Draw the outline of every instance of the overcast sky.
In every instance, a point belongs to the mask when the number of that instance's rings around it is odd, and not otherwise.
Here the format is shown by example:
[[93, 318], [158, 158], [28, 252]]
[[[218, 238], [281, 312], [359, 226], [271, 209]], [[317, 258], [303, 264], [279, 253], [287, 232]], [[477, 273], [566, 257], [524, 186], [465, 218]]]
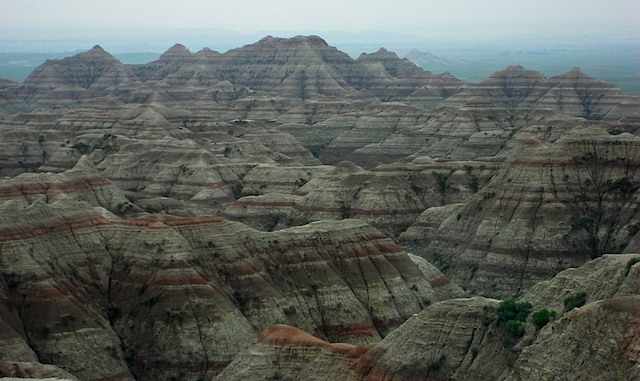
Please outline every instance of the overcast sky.
[[303, 34], [320, 34], [324, 31], [343, 31], [352, 32], [378, 30], [402, 33], [431, 34], [455, 37], [496, 37], [542, 33], [546, 35], [615, 34], [624, 33], [639, 37], [640, 0], [369, 0], [180, 0], [0, 0], [0, 32], [17, 29], [30, 31], [35, 37], [40, 32], [45, 39], [53, 29], [64, 28], [95, 30], [133, 28], [199, 29], [212, 28], [243, 32], [268, 34], [285, 31]]

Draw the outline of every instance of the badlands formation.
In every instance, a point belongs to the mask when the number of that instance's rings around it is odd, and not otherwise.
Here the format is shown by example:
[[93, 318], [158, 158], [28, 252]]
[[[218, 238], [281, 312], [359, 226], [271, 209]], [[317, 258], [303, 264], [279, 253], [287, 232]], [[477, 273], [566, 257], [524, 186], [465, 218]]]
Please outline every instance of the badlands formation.
[[269, 37], [223, 54], [205, 48], [195, 54], [177, 43], [156, 61], [140, 65], [124, 65], [98, 46], [72, 57], [44, 62], [22, 83], [0, 80], [0, 377], [81, 380], [640, 380], [640, 100], [577, 69], [549, 78], [520, 66], [509, 66], [477, 84], [464, 82], [447, 73], [433, 74], [385, 49], [353, 59], [315, 35], [286, 39]]

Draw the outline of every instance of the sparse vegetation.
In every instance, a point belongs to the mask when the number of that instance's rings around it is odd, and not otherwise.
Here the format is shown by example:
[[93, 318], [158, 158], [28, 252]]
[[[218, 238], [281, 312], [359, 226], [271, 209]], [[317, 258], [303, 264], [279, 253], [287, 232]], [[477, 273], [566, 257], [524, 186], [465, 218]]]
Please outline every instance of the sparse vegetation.
[[568, 297], [564, 299], [564, 307], [567, 312], [572, 310], [573, 309], [578, 308], [582, 306], [586, 303], [586, 299], [587, 299], [586, 293], [582, 292], [575, 294]]
[[148, 299], [144, 302], [148, 307], [152, 307], [157, 304], [162, 297], [162, 294], [156, 294]]
[[637, 192], [640, 187], [640, 183], [637, 146], [631, 142], [605, 142], [593, 140], [574, 144], [570, 148], [572, 152], [572, 158], [558, 169], [549, 164], [553, 195], [566, 206], [573, 219], [571, 230], [565, 238], [573, 248], [586, 250], [593, 259], [607, 252], [619, 252], [621, 248], [616, 239], [617, 233], [627, 225], [638, 213], [638, 209], [634, 207], [637, 203]]
[[525, 321], [531, 311], [532, 305], [527, 302], [518, 302], [514, 299], [510, 298], [501, 302], [496, 312], [501, 321], [506, 321], [512, 320], [521, 321]]
[[509, 298], [500, 303], [498, 308], [496, 311], [500, 323], [503, 323], [506, 331], [516, 338], [523, 336], [525, 331], [525, 327], [524, 323], [529, 315], [532, 307], [531, 303], [525, 302], [518, 302], [514, 299]]
[[540, 309], [532, 314], [532, 318], [531, 320], [534, 325], [539, 329], [545, 326], [552, 318], [556, 316], [556, 312], [552, 310], [546, 309]]
[[449, 177], [448, 175], [440, 173], [438, 173], [434, 171], [435, 172], [432, 172], [433, 177], [436, 179], [437, 188], [440, 193], [444, 193], [447, 189], [447, 181]]
[[288, 306], [283, 309], [284, 314], [288, 317], [291, 317], [297, 314], [297, 310], [295, 306]]
[[91, 152], [91, 146], [83, 142], [77, 142], [71, 146], [71, 148], [76, 150], [82, 154], [86, 154]]
[[512, 320], [510, 320], [506, 322], [505, 327], [506, 331], [512, 334], [516, 337], [520, 337], [524, 335], [525, 329], [525, 327], [523, 323], [518, 321]]
[[444, 364], [446, 360], [446, 356], [445, 354], [441, 354], [439, 358], [437, 359], [432, 360], [429, 364], [429, 369], [435, 371], [439, 370]]
[[441, 254], [434, 252], [432, 257], [433, 259], [433, 263], [442, 273], [446, 273], [452, 264], [446, 259]]
[[477, 193], [479, 187], [478, 178], [476, 175], [471, 175], [470, 182], [470, 189], [472, 192], [473, 193]]

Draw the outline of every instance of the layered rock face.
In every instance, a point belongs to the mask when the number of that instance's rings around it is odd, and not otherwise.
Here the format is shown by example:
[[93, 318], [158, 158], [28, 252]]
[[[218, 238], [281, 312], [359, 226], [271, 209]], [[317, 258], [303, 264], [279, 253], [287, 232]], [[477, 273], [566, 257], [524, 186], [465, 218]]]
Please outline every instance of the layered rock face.
[[144, 87], [130, 69], [106, 52], [98, 44], [94, 48], [78, 55], [60, 60], [49, 60], [34, 70], [17, 90], [17, 96], [26, 103], [35, 103], [48, 106], [59, 105], [74, 107], [81, 103], [89, 103], [99, 98], [103, 101], [107, 98], [113, 99], [118, 98], [125, 99], [132, 92], [143, 90]]
[[451, 301], [442, 302], [428, 308], [413, 317], [378, 344], [367, 346], [354, 346], [346, 344], [331, 344], [289, 327], [279, 326], [268, 328], [259, 335], [250, 350], [239, 355], [219, 376], [217, 380], [266, 379], [274, 377], [285, 380], [397, 380], [446, 379], [454, 371], [458, 379], [489, 379], [498, 376], [507, 366], [507, 352], [493, 336], [499, 334], [496, 325], [482, 325], [482, 319], [492, 315], [498, 301], [486, 299], [456, 299]]
[[457, 95], [453, 96], [445, 101], [446, 104], [462, 104], [475, 95], [485, 97], [503, 107], [534, 108], [548, 108], [568, 115], [577, 116], [592, 120], [608, 119], [615, 120], [634, 112], [638, 105], [638, 99], [626, 95], [617, 87], [589, 76], [576, 68], [564, 74], [548, 78], [537, 72], [528, 70], [518, 65], [508, 67], [504, 70], [492, 74], [487, 80], [476, 85], [467, 87]]
[[[429, 303], [465, 294], [432, 266], [418, 258], [412, 259], [383, 234], [360, 221], [322, 222], [272, 233], [261, 233], [243, 225], [212, 216], [181, 218], [164, 215], [146, 215], [134, 205], [122, 208], [123, 197], [84, 160], [72, 170], [58, 175], [20, 176], [4, 187], [1, 256], [2, 295], [3, 353], [3, 361], [43, 362], [56, 365], [81, 379], [168, 379], [174, 375], [188, 379], [209, 378], [219, 372], [259, 331], [272, 324], [288, 323], [324, 339], [362, 344], [379, 340]], [[137, 215], [125, 220], [115, 215]]]
[[[514, 378], [528, 380], [562, 378], [572, 380], [595, 379], [636, 379], [638, 372], [637, 344], [638, 302], [637, 288], [639, 284], [640, 255], [612, 256], [603, 257], [578, 269], [564, 271], [551, 281], [539, 284], [523, 298], [532, 301], [534, 309], [554, 306], [544, 303], [545, 295], [568, 295], [575, 291], [574, 285], [582, 284], [589, 297], [586, 306], [567, 312], [558, 311], [558, 317], [539, 329], [527, 319], [523, 324], [526, 331], [514, 346], [504, 344], [514, 338], [496, 312], [501, 306], [500, 301], [481, 297], [449, 300], [432, 305], [413, 317], [377, 344], [366, 346], [327, 343], [287, 326], [270, 327], [261, 333], [249, 350], [242, 352], [219, 376], [219, 380], [257, 379], [312, 380], [421, 380], [428, 379], [441, 380], [453, 378], [460, 380], [494, 379], [509, 380]], [[613, 274], [615, 280], [605, 293], [597, 285], [606, 283]]]
[[[396, 237], [415, 221], [425, 208], [453, 202], [467, 201], [497, 170], [496, 162], [472, 161], [436, 162], [432, 160], [417, 160], [413, 163], [384, 166], [380, 166], [370, 171], [364, 169], [349, 162], [343, 162], [334, 167], [328, 166], [309, 168], [261, 166], [255, 167], [243, 178], [242, 196], [225, 209], [224, 216], [241, 221], [263, 230], [272, 230], [324, 219], [340, 220], [347, 218], [355, 218], [366, 221], [392, 237]], [[259, 183], [256, 178], [262, 179]]]
[[[638, 100], [577, 70], [551, 79], [514, 65], [476, 85], [462, 82], [449, 74], [434, 75], [384, 49], [354, 60], [315, 36], [286, 39], [269, 37], [223, 54], [206, 49], [194, 54], [178, 43], [151, 64], [123, 65], [99, 47], [63, 60], [47, 61], [22, 84], [0, 83], [0, 190], [0, 377], [54, 377], [85, 380], [258, 379], [350, 380], [499, 379], [632, 379], [638, 371], [637, 340], [638, 250], [640, 246], [640, 196]], [[546, 326], [529, 318], [511, 325], [499, 316], [500, 298], [513, 296], [556, 314]], [[566, 299], [585, 302], [586, 306], [567, 312]]]
[[[149, 206], [148, 211], [171, 210], [177, 212], [185, 207], [169, 206], [177, 199], [194, 209], [199, 214], [217, 212], [225, 208], [223, 204], [234, 200], [241, 179], [251, 167], [263, 163], [270, 163], [276, 165], [316, 165], [320, 163], [301, 144], [288, 134], [275, 130], [260, 122], [204, 121], [194, 120], [194, 115], [180, 109], [171, 109], [158, 105], [110, 109], [83, 109], [61, 115], [53, 113], [32, 114], [7, 118], [0, 127], [3, 140], [0, 144], [4, 153], [0, 158], [2, 175], [13, 175], [26, 171], [61, 171], [72, 167], [82, 154], [86, 154], [102, 173], [123, 190], [136, 193], [136, 197]], [[16, 125], [23, 126], [20, 134], [15, 131]]]
[[515, 295], [565, 268], [580, 265], [607, 252], [620, 252], [628, 245], [636, 231], [639, 216], [638, 191], [639, 178], [637, 156], [640, 140], [635, 136], [627, 134], [612, 136], [599, 129], [575, 130], [551, 147], [535, 141], [496, 175], [492, 180], [453, 215], [444, 220], [435, 233], [431, 230], [425, 233], [426, 241], [407, 242], [411, 251], [421, 254], [443, 269], [469, 292], [502, 297]]
[[[410, 161], [418, 157], [444, 158], [456, 160], [467, 160], [509, 155], [510, 151], [528, 138], [534, 138], [551, 143], [571, 129], [591, 125], [584, 120], [568, 117], [548, 110], [500, 108], [485, 98], [473, 97], [459, 107], [445, 107], [429, 111], [406, 105], [391, 104], [371, 105], [361, 105], [357, 108], [334, 105], [333, 109], [310, 104], [290, 111], [276, 120], [281, 124], [278, 128], [289, 133], [303, 143], [324, 163], [335, 164], [347, 160], [366, 168], [372, 168], [378, 165], [403, 161]], [[325, 115], [333, 110], [334, 115]]]
[[[463, 82], [448, 73], [434, 75], [382, 48], [374, 53], [361, 55], [356, 61], [316, 36], [298, 36], [287, 39], [268, 36], [257, 42], [222, 54], [208, 49], [193, 54], [180, 44], [174, 45], [156, 61], [141, 65], [123, 65], [97, 45], [87, 52], [61, 60], [50, 60], [35, 70], [23, 84], [4, 83], [0, 89], [0, 109], [10, 113], [57, 105], [72, 108], [82, 105], [142, 103], [160, 102], [167, 105], [193, 106], [197, 104], [211, 109], [223, 103], [227, 110], [237, 107], [239, 114], [246, 106], [253, 107], [257, 101], [275, 102], [284, 99], [295, 103], [307, 100], [345, 99], [371, 101], [399, 101], [429, 109], [445, 104], [464, 104], [476, 96], [486, 97], [502, 107], [549, 108], [567, 114], [593, 119], [616, 119], [634, 112], [640, 103], [637, 98], [627, 96], [614, 86], [597, 80], [575, 69], [565, 74], [547, 79], [540, 74], [515, 65], [494, 74], [486, 81], [476, 85]], [[285, 111], [273, 107], [271, 119]]]

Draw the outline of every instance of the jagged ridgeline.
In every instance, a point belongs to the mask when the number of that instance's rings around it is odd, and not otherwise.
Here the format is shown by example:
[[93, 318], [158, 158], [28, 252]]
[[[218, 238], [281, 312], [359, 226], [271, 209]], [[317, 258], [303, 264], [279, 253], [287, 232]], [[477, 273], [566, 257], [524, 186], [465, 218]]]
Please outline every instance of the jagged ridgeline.
[[22, 83], [0, 82], [0, 377], [32, 377], [77, 380], [321, 380], [636, 379], [640, 371], [638, 355], [640, 275], [640, 100], [577, 70], [549, 78], [520, 66], [510, 66], [478, 84], [464, 82], [447, 73], [435, 75], [383, 48], [353, 59], [317, 37], [269, 38], [222, 54], [208, 49], [193, 53], [177, 43], [152, 63], [124, 65], [98, 46], [72, 57], [44, 62]]

